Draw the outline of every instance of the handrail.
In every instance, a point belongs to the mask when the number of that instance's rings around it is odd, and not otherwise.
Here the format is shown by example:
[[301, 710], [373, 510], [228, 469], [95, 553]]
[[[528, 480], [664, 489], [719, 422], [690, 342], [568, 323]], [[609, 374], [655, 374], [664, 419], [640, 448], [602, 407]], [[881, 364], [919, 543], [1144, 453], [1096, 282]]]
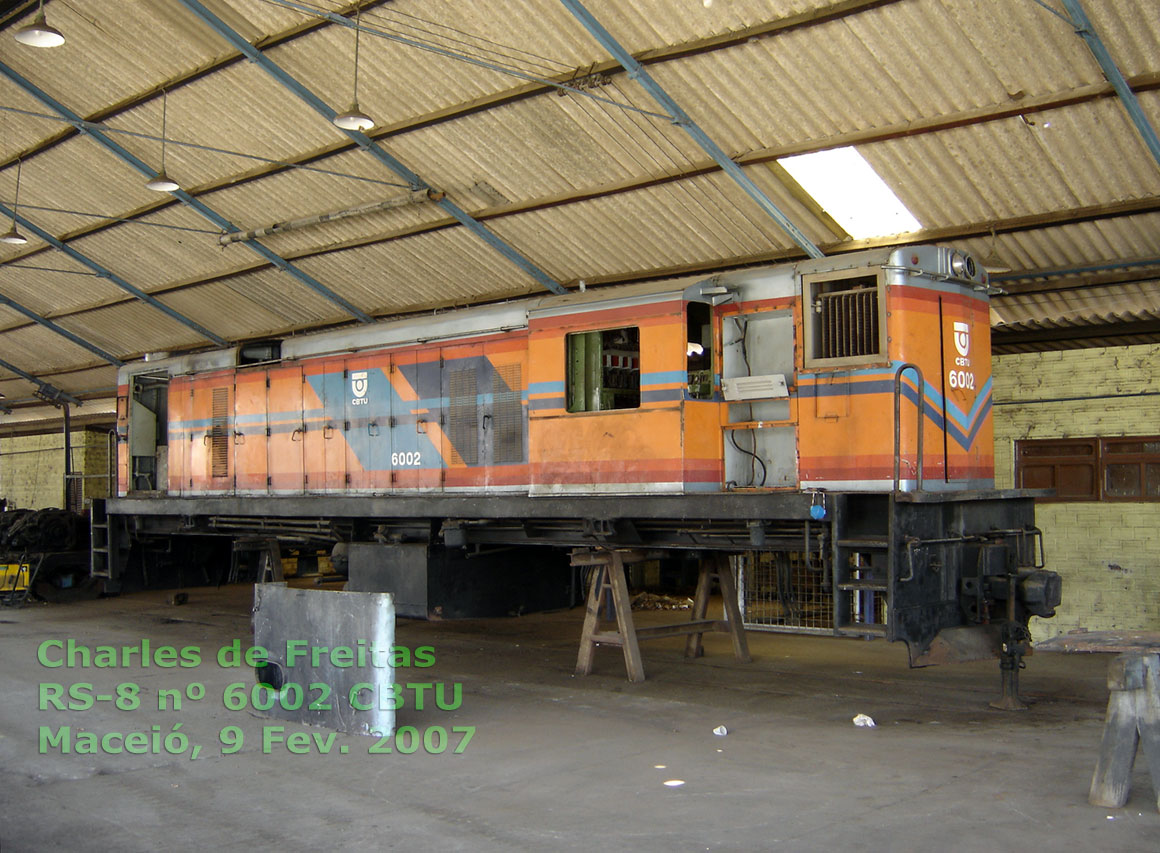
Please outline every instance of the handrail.
[[914, 363], [903, 363], [897, 368], [894, 378], [894, 414], [893, 418], [894, 444], [893, 491], [900, 491], [900, 444], [901, 440], [900, 419], [902, 376], [906, 370], [913, 370], [917, 378], [917, 398], [918, 419], [916, 481], [916, 491], [921, 492], [923, 487], [924, 429], [924, 412], [925, 384], [921, 369]]
[[118, 491], [118, 462], [119, 450], [117, 433], [115, 429], [110, 429], [107, 435], [108, 452], [107, 467], [107, 498], [116, 498]]

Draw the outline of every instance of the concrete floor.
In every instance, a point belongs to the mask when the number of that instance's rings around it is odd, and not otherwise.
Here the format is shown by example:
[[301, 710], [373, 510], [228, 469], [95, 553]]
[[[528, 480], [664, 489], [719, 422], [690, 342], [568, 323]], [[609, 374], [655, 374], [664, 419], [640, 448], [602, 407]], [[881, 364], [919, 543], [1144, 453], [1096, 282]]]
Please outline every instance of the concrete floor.
[[[1023, 693], [1036, 703], [1027, 713], [1002, 713], [986, 707], [998, 689], [995, 663], [908, 670], [904, 647], [857, 640], [750, 633], [753, 664], [737, 664], [724, 634], [706, 637], [707, 657], [686, 663], [681, 638], [643, 644], [647, 682], [627, 684], [618, 649], [599, 649], [593, 676], [573, 677], [582, 610], [499, 620], [433, 623], [399, 621], [396, 643], [436, 648], [436, 665], [397, 679], [461, 683], [465, 694], [458, 711], [400, 711], [398, 726], [475, 726], [475, 735], [462, 754], [367, 754], [372, 738], [338, 735], [331, 754], [294, 755], [279, 744], [263, 753], [262, 729], [269, 724], [326, 737], [324, 731], [225, 709], [222, 696], [227, 685], [250, 674], [221, 668], [212, 657], [234, 637], [249, 642], [251, 588], [191, 589], [187, 606], [169, 606], [160, 592], [76, 604], [0, 609], [0, 850], [285, 849], [638, 849], [983, 851], [1050, 848], [1153, 851], [1160, 848], [1160, 814], [1141, 756], [1126, 809], [1090, 807], [1086, 797], [1102, 725], [1107, 657], [1034, 655], [1023, 674]], [[196, 669], [46, 669], [37, 662], [37, 646], [46, 638], [128, 647], [141, 641], [200, 647], [206, 662]], [[69, 725], [99, 733], [170, 730], [175, 721], [201, 750], [200, 756], [38, 754], [38, 727]], [[122, 712], [105, 701], [86, 711], [38, 711], [38, 684], [85, 682], [108, 694], [122, 681], [141, 685], [142, 708]], [[157, 690], [204, 682], [207, 697], [175, 711], [157, 712]], [[246, 742], [237, 754], [221, 755], [219, 731], [240, 726]], [[875, 718], [877, 728], [856, 728], [850, 720], [860, 712]], [[673, 621], [672, 613], [644, 613], [638, 624]]]

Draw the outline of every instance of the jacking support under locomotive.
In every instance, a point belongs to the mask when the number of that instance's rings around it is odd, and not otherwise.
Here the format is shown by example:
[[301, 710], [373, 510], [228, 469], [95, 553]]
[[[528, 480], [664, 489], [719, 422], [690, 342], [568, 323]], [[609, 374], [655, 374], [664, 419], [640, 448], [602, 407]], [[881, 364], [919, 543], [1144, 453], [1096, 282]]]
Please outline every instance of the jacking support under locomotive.
[[698, 278], [676, 279], [519, 300], [132, 364], [120, 370], [117, 429], [118, 495], [94, 511], [93, 572], [111, 588], [178, 542], [230, 542], [249, 536], [333, 547], [336, 554], [374, 552], [373, 565], [428, 574], [449, 589], [463, 573], [480, 574], [462, 558], [514, 547], [537, 548], [547, 561], [572, 549], [637, 549], [698, 557], [728, 551], [750, 592], [762, 584], [755, 570], [773, 556], [781, 602], [766, 624], [775, 630], [802, 627], [794, 585], [811, 584], [825, 601], [815, 631], [906, 641], [912, 666], [998, 654], [1011, 697], [1031, 615], [1051, 616], [1060, 600], [1060, 578], [1045, 569], [1032, 492], [994, 489], [988, 279], [970, 255], [947, 248], [926, 246], [874, 250]]

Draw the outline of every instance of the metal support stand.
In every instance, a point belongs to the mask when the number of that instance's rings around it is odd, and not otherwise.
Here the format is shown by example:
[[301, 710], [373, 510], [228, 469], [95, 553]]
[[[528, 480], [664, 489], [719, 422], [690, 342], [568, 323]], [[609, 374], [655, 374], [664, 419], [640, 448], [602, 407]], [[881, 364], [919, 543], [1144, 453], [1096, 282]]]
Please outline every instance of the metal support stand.
[[1023, 658], [1029, 651], [1030, 635], [1024, 625], [1015, 619], [1015, 609], [1017, 576], [1013, 571], [1008, 577], [1007, 619], [1002, 625], [1000, 655], [1002, 694], [1000, 699], [989, 704], [993, 708], [1010, 711], [1026, 710], [1028, 706], [1019, 696], [1019, 670], [1024, 667]]
[[1005, 624], [1003, 642], [1000, 657], [1000, 667], [1002, 694], [1000, 699], [990, 703], [990, 707], [1009, 711], [1026, 710], [1029, 706], [1019, 697], [1019, 671], [1024, 665], [1022, 658], [1027, 648], [1023, 642], [1015, 641], [1008, 637], [1008, 630]]
[[[735, 655], [742, 663], [751, 661], [738, 606], [737, 594], [727, 555], [715, 555], [702, 561], [690, 622], [635, 629], [624, 567], [626, 563], [637, 562], [648, 558], [648, 554], [640, 551], [603, 551], [581, 550], [572, 553], [572, 566], [596, 566], [589, 592], [576, 669], [578, 675], [590, 675], [595, 649], [599, 645], [620, 646], [623, 651], [628, 678], [632, 683], [646, 680], [639, 648], [639, 640], [688, 635], [685, 657], [700, 657], [703, 653], [702, 636], [707, 631], [731, 633]], [[706, 618], [713, 577], [718, 579], [723, 595], [726, 620], [714, 620]], [[617, 626], [615, 631], [600, 631], [600, 609], [607, 599], [613, 605]]]

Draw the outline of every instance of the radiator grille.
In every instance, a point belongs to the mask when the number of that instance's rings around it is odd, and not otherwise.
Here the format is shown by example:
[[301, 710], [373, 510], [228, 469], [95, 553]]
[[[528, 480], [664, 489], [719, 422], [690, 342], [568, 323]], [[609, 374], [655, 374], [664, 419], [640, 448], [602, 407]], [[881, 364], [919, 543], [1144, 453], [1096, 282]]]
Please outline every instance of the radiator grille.
[[817, 296], [820, 309], [820, 351], [816, 356], [822, 358], [845, 358], [878, 354], [880, 350], [878, 292], [875, 287], [822, 293]]
[[468, 465], [478, 465], [479, 448], [478, 441], [478, 409], [476, 368], [472, 367], [450, 370], [449, 377], [450, 416], [449, 435], [453, 451], [453, 462], [458, 461]]
[[524, 417], [522, 398], [521, 366], [517, 364], [496, 366], [493, 378], [493, 418], [494, 434], [493, 457], [496, 464], [524, 462]]
[[226, 387], [212, 389], [211, 456], [211, 477], [216, 478], [223, 478], [229, 476], [229, 452], [228, 429], [230, 388]]

